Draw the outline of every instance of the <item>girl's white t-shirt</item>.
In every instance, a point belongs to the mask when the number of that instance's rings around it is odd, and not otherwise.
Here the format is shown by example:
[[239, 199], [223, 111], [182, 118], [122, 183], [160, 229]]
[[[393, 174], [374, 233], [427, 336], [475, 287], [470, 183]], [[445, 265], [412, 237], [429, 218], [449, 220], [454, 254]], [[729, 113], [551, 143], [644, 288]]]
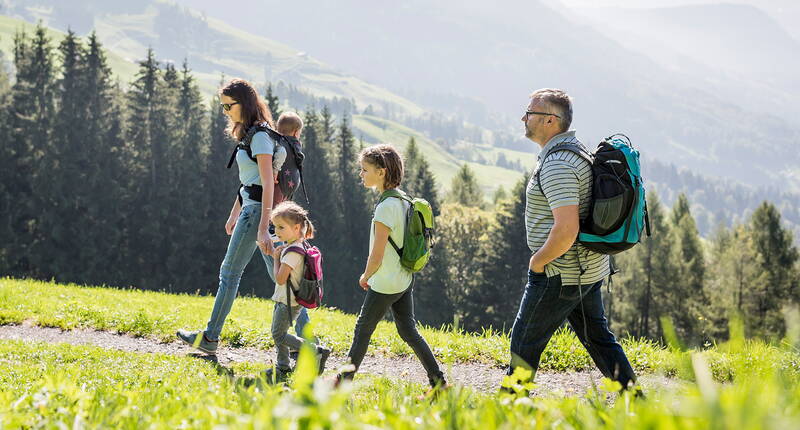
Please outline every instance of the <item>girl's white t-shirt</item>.
[[[387, 240], [381, 265], [377, 272], [367, 281], [373, 291], [385, 294], [393, 294], [405, 291], [410, 285], [412, 281], [412, 273], [400, 265], [400, 256]], [[404, 239], [405, 217], [410, 206], [408, 202], [398, 198], [390, 197], [377, 205], [371, 224], [369, 249], [372, 250], [375, 238], [375, 222], [379, 222], [390, 228], [390, 236], [399, 248], [403, 247]]]
[[[288, 247], [282, 251], [280, 263], [289, 265], [292, 269], [290, 276], [290, 278], [294, 286], [297, 287], [303, 276], [305, 267], [304, 260], [304, 256], [296, 252], [287, 252]], [[287, 292], [286, 284], [276, 284], [275, 290], [272, 297], [273, 301], [285, 304], [287, 304], [286, 296]], [[293, 294], [291, 294], [291, 306], [296, 306], [298, 305]], [[302, 246], [301, 241], [295, 241], [290, 246]]]

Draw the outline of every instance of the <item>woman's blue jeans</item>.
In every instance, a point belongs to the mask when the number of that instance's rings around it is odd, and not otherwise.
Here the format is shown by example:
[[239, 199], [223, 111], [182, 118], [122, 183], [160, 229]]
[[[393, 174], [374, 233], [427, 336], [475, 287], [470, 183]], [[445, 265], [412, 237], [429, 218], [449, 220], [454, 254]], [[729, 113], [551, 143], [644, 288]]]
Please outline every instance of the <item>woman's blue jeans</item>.
[[[243, 206], [230, 239], [225, 257], [220, 268], [219, 285], [213, 309], [205, 331], [205, 336], [210, 340], [218, 340], [225, 321], [230, 312], [233, 302], [236, 297], [242, 274], [257, 248], [256, 241], [261, 212], [261, 203]], [[305, 308], [301, 308], [295, 327], [297, 334], [302, 336], [302, 330], [309, 319]], [[274, 282], [273, 266], [274, 262], [273, 257], [261, 252], [270, 279]]]

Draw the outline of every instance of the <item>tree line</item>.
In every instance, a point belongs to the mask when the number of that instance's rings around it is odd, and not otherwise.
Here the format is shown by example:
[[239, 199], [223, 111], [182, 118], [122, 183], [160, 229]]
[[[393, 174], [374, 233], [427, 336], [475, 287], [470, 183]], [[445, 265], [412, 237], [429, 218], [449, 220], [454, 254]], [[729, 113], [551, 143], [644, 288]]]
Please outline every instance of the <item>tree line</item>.
[[[19, 34], [14, 39], [13, 77], [0, 73], [0, 272], [4, 275], [175, 292], [212, 294], [216, 291], [218, 272], [228, 239], [223, 227], [238, 186], [236, 172], [224, 168], [234, 144], [224, 133], [226, 121], [216, 98], [205, 104], [188, 65], [161, 64], [150, 50], [127, 89], [112, 76], [103, 48], [94, 33], [83, 40], [70, 31], [56, 46], [40, 26], [33, 35]], [[616, 259], [620, 269], [606, 297], [612, 327], [617, 333], [660, 339], [664, 334], [661, 316], [671, 319], [680, 337], [695, 344], [726, 337], [729, 316], [743, 314], [750, 335], [779, 336], [784, 332], [782, 310], [798, 302], [798, 251], [775, 206], [765, 201], [745, 222], [719, 230], [708, 240], [700, 238], [686, 195], [680, 195], [671, 209], [664, 208], [655, 192], [648, 195], [653, 236]], [[406, 147], [406, 177], [403, 188], [430, 201], [437, 216], [437, 233], [431, 264], [415, 278], [416, 314], [422, 322], [436, 326], [455, 323], [469, 330], [510, 330], [522, 294], [530, 252], [525, 241], [524, 215], [526, 175], [511, 190], [498, 192], [491, 204], [484, 200], [473, 171], [465, 164], [454, 178], [448, 193], [442, 193], [423, 151], [412, 139]], [[304, 169], [310, 203], [300, 194], [297, 202], [308, 206], [319, 233], [315, 241], [325, 255], [326, 305], [357, 313], [364, 292], [356, 284], [366, 260], [371, 216], [377, 196], [361, 187], [356, 157], [364, 144], [356, 139], [346, 110], [337, 116], [327, 106], [317, 107], [321, 99], [305, 97], [310, 106], [291, 106], [302, 111], [305, 127], [301, 138], [306, 156]], [[268, 297], [273, 292], [259, 256], [243, 277], [241, 293]], [[275, 111], [286, 108], [270, 85], [264, 97]]]

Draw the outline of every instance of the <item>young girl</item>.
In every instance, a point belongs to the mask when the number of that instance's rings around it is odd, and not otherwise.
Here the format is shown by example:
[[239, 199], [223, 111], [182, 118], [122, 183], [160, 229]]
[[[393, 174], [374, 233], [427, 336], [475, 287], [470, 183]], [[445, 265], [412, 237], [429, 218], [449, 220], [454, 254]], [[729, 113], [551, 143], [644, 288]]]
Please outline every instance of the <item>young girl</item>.
[[[295, 203], [290, 201], [279, 203], [272, 212], [272, 221], [275, 227], [275, 233], [283, 244], [273, 251], [275, 280], [277, 285], [272, 298], [275, 302], [272, 320], [271, 331], [277, 351], [276, 370], [268, 369], [267, 379], [271, 382], [282, 382], [291, 371], [289, 356], [289, 347], [299, 351], [304, 339], [288, 333], [288, 329], [292, 324], [302, 308], [296, 301], [290, 290], [287, 298], [287, 282], [291, 281], [291, 285], [298, 286], [304, 274], [305, 263], [304, 256], [288, 248], [296, 246], [303, 247], [303, 240], [314, 236], [314, 227], [308, 217], [307, 211]], [[324, 370], [325, 363], [332, 350], [327, 348], [311, 344], [319, 357], [319, 374]]]
[[[357, 370], [363, 360], [372, 334], [387, 310], [391, 309], [397, 330], [400, 336], [414, 351], [426, 370], [430, 385], [435, 388], [445, 385], [444, 376], [427, 343], [417, 331], [413, 308], [413, 298], [412, 273], [400, 265], [400, 256], [389, 243], [390, 236], [400, 249], [403, 245], [406, 214], [410, 203], [398, 198], [387, 198], [376, 206], [370, 232], [370, 252], [364, 273], [360, 277], [359, 284], [367, 293], [356, 324], [353, 343], [347, 355]], [[366, 148], [359, 154], [360, 173], [364, 186], [381, 192], [399, 187], [403, 177], [403, 164], [400, 154], [390, 145], [383, 144]], [[336, 381], [353, 378], [355, 371], [340, 374]]]
[[[228, 120], [227, 135], [240, 142], [251, 136], [250, 146], [255, 162], [249, 157], [244, 149], [238, 150], [236, 156], [240, 181], [243, 186], [233, 204], [225, 229], [230, 238], [226, 254], [220, 268], [219, 285], [213, 309], [205, 331], [178, 330], [176, 337], [208, 354], [216, 354], [218, 340], [226, 318], [230, 311], [245, 267], [258, 246], [266, 265], [268, 274], [274, 281], [272, 252], [273, 246], [268, 230], [273, 201], [274, 186], [272, 160], [276, 144], [265, 132], [255, 132], [257, 124], [266, 124], [273, 128], [273, 120], [269, 109], [252, 85], [242, 79], [235, 79], [220, 90], [220, 104]], [[305, 312], [298, 319], [303, 319]]]

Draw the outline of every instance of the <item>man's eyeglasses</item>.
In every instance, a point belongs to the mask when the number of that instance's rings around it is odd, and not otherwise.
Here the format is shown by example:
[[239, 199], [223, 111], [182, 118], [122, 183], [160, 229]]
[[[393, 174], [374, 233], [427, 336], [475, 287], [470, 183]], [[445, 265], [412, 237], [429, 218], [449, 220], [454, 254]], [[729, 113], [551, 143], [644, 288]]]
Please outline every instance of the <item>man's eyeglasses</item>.
[[526, 110], [526, 121], [527, 121], [529, 116], [532, 115], [547, 115], [554, 116], [560, 119], [561, 118], [559, 115], [551, 113], [546, 112], [530, 111]]
[[230, 104], [224, 103], [220, 104], [225, 111], [230, 111], [232, 107], [233, 106], [239, 104], [239, 102], [235, 102]]

